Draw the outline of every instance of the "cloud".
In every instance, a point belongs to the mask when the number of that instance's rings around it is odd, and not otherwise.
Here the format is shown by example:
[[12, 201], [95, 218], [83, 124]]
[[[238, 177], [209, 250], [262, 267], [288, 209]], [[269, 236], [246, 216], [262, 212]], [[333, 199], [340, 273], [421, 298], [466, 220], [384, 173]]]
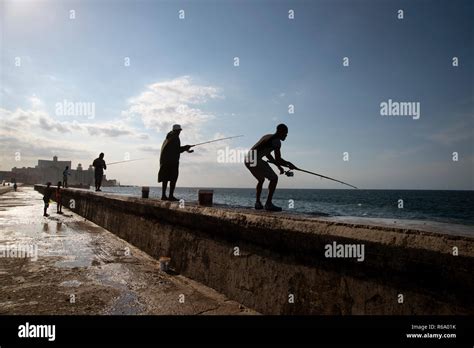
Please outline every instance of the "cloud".
[[68, 122], [56, 120], [51, 117], [47, 112], [41, 109], [43, 103], [35, 95], [29, 99], [34, 106], [33, 109], [24, 110], [20, 108], [13, 111], [0, 108], [0, 119], [5, 126], [1, 126], [6, 130], [11, 130], [15, 129], [20, 130], [28, 129], [34, 132], [38, 128], [47, 131], [53, 131], [61, 133], [71, 133], [77, 131], [87, 133], [92, 136], [118, 137], [123, 136], [127, 136], [143, 140], [150, 138], [146, 133], [139, 132], [129, 126], [122, 120], [97, 124], [95, 123], [81, 123], [76, 121]]
[[49, 119], [41, 112], [28, 110], [27, 111], [19, 109], [13, 112], [0, 108], [0, 121], [2, 125], [0, 128], [0, 147], [2, 150], [1, 160], [3, 164], [11, 160], [16, 152], [20, 152], [22, 158], [27, 158], [50, 157], [54, 154], [59, 154], [66, 157], [79, 158], [84, 155], [89, 156], [91, 153], [82, 145], [69, 141], [64, 137], [57, 137], [45, 136], [37, 133], [38, 129], [47, 128], [61, 129], [61, 124], [51, 124]]
[[93, 156], [92, 152], [86, 150], [76, 144], [65, 141], [51, 140], [47, 138], [29, 135], [25, 137], [25, 134], [11, 134], [7, 136], [1, 133], [0, 140], [0, 147], [2, 148], [2, 152], [9, 157], [13, 157], [16, 152], [20, 152], [21, 156], [29, 158], [47, 157], [51, 157], [52, 155], [60, 153], [63, 157], [80, 158], [84, 156]]
[[33, 117], [29, 120], [34, 124], [36, 120], [37, 121], [40, 128], [47, 131], [52, 131], [52, 130], [63, 133], [71, 132], [70, 127], [67, 123], [55, 121], [46, 114], [40, 114], [32, 113], [32, 117], [33, 116], [37, 116], [36, 119]]
[[137, 148], [138, 150], [143, 152], [155, 154], [159, 154], [162, 148], [153, 146], [146, 145], [142, 145]]
[[19, 165], [13, 160], [15, 152], [20, 152], [22, 159], [26, 161], [22, 165], [30, 163], [40, 157], [51, 157], [58, 154], [62, 157], [78, 159], [91, 158], [97, 151], [90, 151], [103, 141], [103, 137], [113, 138], [120, 137], [134, 138], [144, 140], [148, 139], [148, 135], [131, 128], [122, 120], [97, 124], [93, 123], [82, 123], [75, 121], [60, 121], [53, 118], [44, 110], [42, 101], [36, 96], [32, 96], [29, 100], [32, 108], [28, 109], [18, 108], [14, 110], [0, 108], [0, 161], [3, 167]]
[[175, 79], [151, 84], [147, 86], [146, 90], [134, 97], [129, 99], [129, 109], [123, 112], [123, 116], [130, 118], [139, 116], [146, 128], [155, 130], [159, 132], [170, 130], [172, 125], [176, 123], [180, 124], [185, 130], [196, 133], [204, 123], [214, 118], [214, 115], [205, 112], [197, 107], [212, 99], [221, 98], [218, 88], [211, 86], [206, 86], [194, 84], [189, 76], [184, 76]]
[[118, 121], [113, 123], [91, 124], [80, 124], [76, 122], [74, 126], [80, 129], [85, 130], [90, 134], [88, 135], [97, 136], [117, 137], [121, 136], [131, 136], [143, 140], [150, 138], [147, 134], [143, 133], [136, 132], [135, 130], [131, 129], [122, 122]]

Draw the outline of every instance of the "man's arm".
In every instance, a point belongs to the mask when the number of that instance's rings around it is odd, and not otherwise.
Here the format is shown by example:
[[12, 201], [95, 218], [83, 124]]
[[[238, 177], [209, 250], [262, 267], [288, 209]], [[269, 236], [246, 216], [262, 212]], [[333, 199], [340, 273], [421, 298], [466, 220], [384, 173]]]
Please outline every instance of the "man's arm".
[[[268, 154], [266, 157], [268, 158], [269, 162], [275, 164], [278, 168], [280, 172], [280, 174], [283, 174], [285, 172], [281, 165], [279, 164], [278, 163], [275, 159], [271, 154]], [[281, 160], [281, 157], [280, 158]]]
[[281, 153], [279, 148], [278, 148], [274, 150], [275, 156], [274, 163], [278, 166], [283, 166], [287, 167], [291, 169], [295, 169], [296, 167], [290, 162], [285, 160], [281, 157]]
[[274, 157], [270, 154], [269, 154], [266, 156], [269, 161], [267, 161], [276, 165], [278, 165]]
[[180, 153], [182, 153], [186, 151], [189, 151], [191, 147], [190, 145], [184, 145], [186, 146], [181, 146], [180, 149]]

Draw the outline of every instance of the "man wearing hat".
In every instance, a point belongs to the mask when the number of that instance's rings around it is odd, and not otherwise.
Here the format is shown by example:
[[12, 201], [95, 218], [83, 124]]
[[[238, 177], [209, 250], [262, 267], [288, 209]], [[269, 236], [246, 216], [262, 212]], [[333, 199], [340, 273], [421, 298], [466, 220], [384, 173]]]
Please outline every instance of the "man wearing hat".
[[[174, 192], [179, 173], [179, 160], [181, 152], [193, 152], [190, 145], [181, 146], [179, 135], [182, 130], [181, 126], [177, 124], [172, 126], [172, 131], [168, 133], [161, 147], [160, 160], [160, 167], [158, 175], [158, 182], [162, 184], [162, 200], [177, 201], [179, 200], [174, 197]], [[170, 182], [170, 188], [169, 195], [167, 198], [166, 193], [168, 182]]]

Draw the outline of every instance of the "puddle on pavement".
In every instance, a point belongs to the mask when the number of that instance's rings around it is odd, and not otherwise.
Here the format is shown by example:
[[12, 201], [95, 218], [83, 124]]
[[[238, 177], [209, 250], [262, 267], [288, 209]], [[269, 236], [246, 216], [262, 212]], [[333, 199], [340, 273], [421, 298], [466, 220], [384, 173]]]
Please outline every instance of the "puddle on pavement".
[[139, 302], [136, 292], [130, 289], [127, 281], [130, 277], [129, 270], [125, 268], [120, 263], [111, 263], [101, 267], [101, 272], [94, 275], [94, 279], [104, 285], [109, 286], [120, 291], [120, 296], [116, 297], [110, 307], [106, 312], [106, 314], [113, 315], [134, 315], [142, 313], [146, 309], [145, 305]]
[[55, 222], [44, 222], [40, 224], [23, 224], [7, 226], [0, 233], [0, 239], [2, 244], [30, 245], [36, 245], [39, 257], [62, 257], [63, 259], [56, 262], [55, 265], [61, 268], [86, 267], [90, 267], [94, 258], [94, 253], [90, 246], [91, 238], [88, 233], [75, 228], [70, 228], [67, 223], [54, 221]]

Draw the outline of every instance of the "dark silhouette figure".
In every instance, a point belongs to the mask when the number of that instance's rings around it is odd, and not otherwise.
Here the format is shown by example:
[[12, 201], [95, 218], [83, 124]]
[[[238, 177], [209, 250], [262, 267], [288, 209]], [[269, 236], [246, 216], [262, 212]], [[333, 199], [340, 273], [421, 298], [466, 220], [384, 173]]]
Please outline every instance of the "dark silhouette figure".
[[17, 190], [17, 186], [18, 188], [16, 181], [16, 179], [14, 179], [13, 182], [13, 186], [15, 193]]
[[[280, 211], [283, 209], [272, 204], [272, 200], [278, 181], [278, 177], [267, 162], [273, 163], [278, 167], [280, 174], [284, 173], [283, 165], [292, 169], [296, 168], [292, 163], [282, 159], [280, 150], [282, 141], [286, 139], [288, 132], [288, 127], [284, 124], [279, 124], [276, 129], [276, 133], [263, 136], [251, 149], [244, 164], [258, 181], [256, 188], [256, 198], [255, 209], [259, 210], [264, 208], [269, 211]], [[261, 196], [263, 185], [265, 179], [269, 180], [268, 190], [269, 190], [265, 206], [262, 205], [261, 200]], [[266, 157], [269, 161], [265, 161], [262, 157]], [[275, 158], [270, 154], [274, 152]]]
[[[162, 200], [177, 201], [178, 199], [174, 197], [174, 192], [179, 173], [179, 164], [180, 154], [185, 151], [189, 152], [193, 152], [190, 145], [181, 146], [180, 140], [179, 136], [182, 130], [181, 125], [175, 124], [172, 129], [172, 131], [168, 133], [161, 147], [160, 160], [160, 169], [158, 175], [158, 183], [162, 182]], [[169, 181], [170, 185], [169, 197], [166, 196], [166, 192]]]
[[70, 171], [68, 166], [66, 166], [64, 171], [63, 172], [63, 187], [66, 188], [68, 187], [68, 176], [71, 176]]
[[49, 202], [52, 194], [50, 186], [52, 184], [49, 182], [47, 182], [43, 197], [44, 207], [44, 212], [43, 216], [47, 217], [50, 215], [46, 213], [49, 206]]
[[100, 188], [101, 186], [104, 173], [103, 171], [107, 169], [106, 164], [103, 158], [104, 158], [104, 153], [100, 153], [99, 157], [94, 160], [92, 165], [95, 169], [95, 186], [96, 192], [100, 192], [101, 190]]
[[63, 214], [62, 211], [62, 205], [61, 188], [61, 184], [60, 180], [57, 184], [56, 194], [57, 210], [57, 214]]

